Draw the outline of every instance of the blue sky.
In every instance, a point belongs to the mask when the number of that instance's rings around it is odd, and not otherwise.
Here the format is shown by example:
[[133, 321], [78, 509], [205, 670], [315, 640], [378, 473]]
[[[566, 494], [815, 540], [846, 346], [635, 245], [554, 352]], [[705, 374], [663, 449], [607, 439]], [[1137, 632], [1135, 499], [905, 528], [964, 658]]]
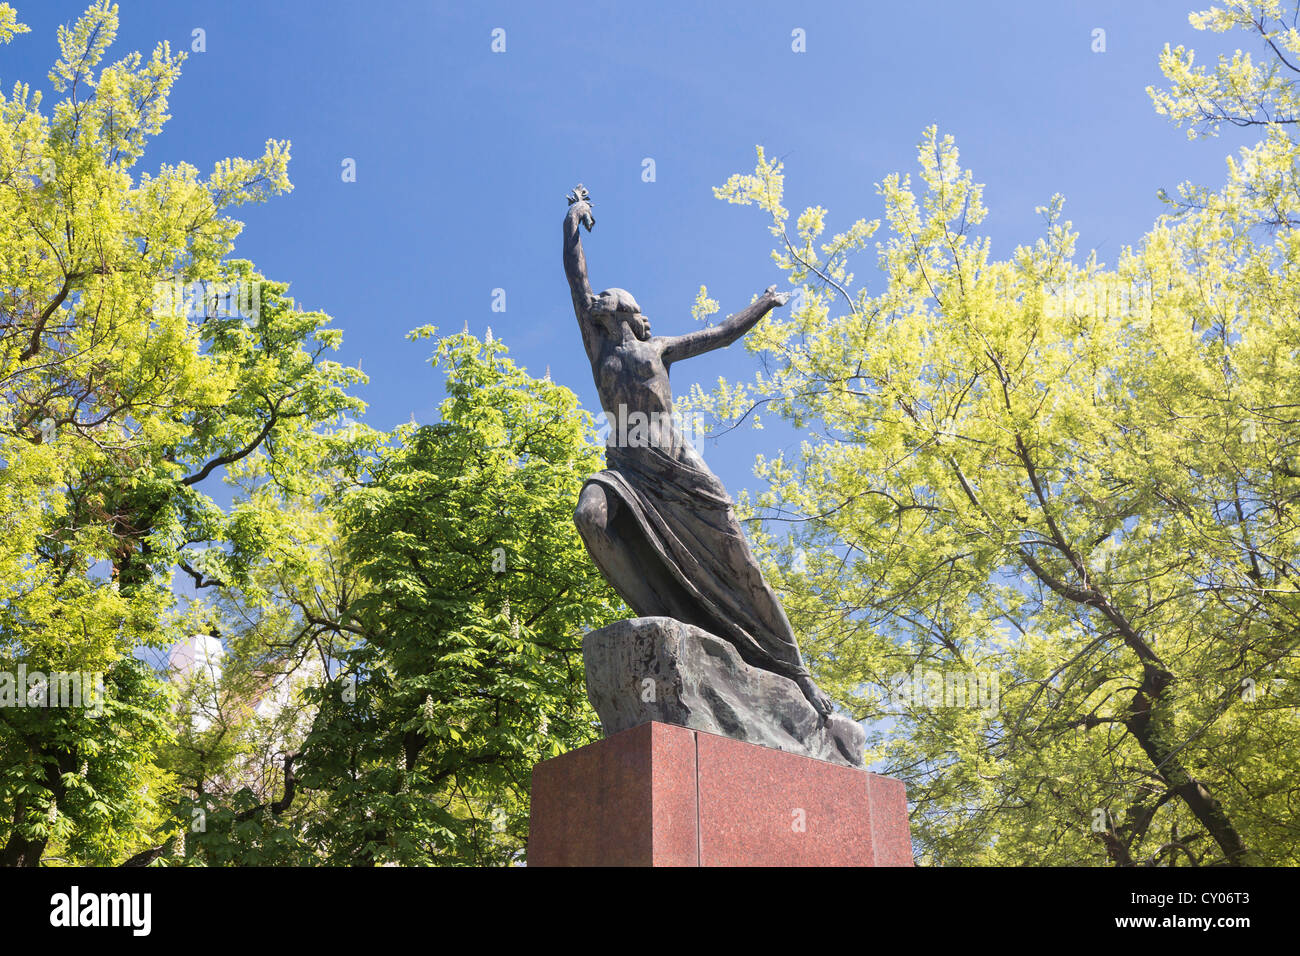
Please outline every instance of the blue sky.
[[[165, 41], [189, 51], [194, 28], [205, 30], [206, 52], [191, 54], [170, 103], [173, 118], [142, 163], [144, 170], [185, 159], [205, 171], [226, 155], [258, 156], [268, 137], [292, 141], [292, 194], [240, 212], [247, 225], [236, 251], [346, 331], [341, 360], [361, 363], [373, 381], [361, 391], [374, 426], [433, 420], [441, 389], [427, 365], [428, 343], [406, 343], [405, 331], [428, 322], [447, 332], [493, 328], [518, 363], [574, 388], [589, 409], [598, 407], [562, 274], [560, 232], [567, 191], [582, 180], [596, 199], [597, 227], [586, 240], [593, 285], [627, 287], [663, 335], [691, 328], [690, 305], [701, 283], [731, 313], [779, 277], [761, 212], [713, 199], [711, 187], [752, 168], [756, 143], [785, 160], [788, 209], [824, 204], [830, 232], [883, 211], [873, 185], [895, 170], [914, 171], [915, 145], [929, 123], [954, 136], [992, 211], [983, 227], [999, 256], [1041, 234], [1036, 208], [1061, 191], [1084, 253], [1095, 247], [1104, 263], [1141, 236], [1161, 210], [1156, 191], [1182, 181], [1219, 182], [1230, 140], [1193, 142], [1153, 111], [1144, 88], [1161, 82], [1156, 60], [1165, 41], [1209, 52], [1223, 39], [1190, 29], [1188, 0], [1128, 2], [735, 3], [557, 4], [501, 3], [123, 0], [115, 57]], [[23, 80], [46, 89], [57, 25], [75, 20], [83, 2], [13, 0], [31, 31], [0, 50], [0, 84]], [[753, 485], [752, 458], [798, 443], [789, 430], [734, 431], [704, 453], [733, 494]], [[674, 368], [674, 389], [752, 375], [759, 362], [739, 345]], [[855, 269], [871, 288], [879, 284], [869, 253]], [[1091, 51], [1095, 27], [1106, 30], [1106, 52]], [[356, 183], [339, 175], [345, 158], [356, 160]], [[492, 31], [505, 30], [505, 53], [492, 53]], [[490, 310], [496, 288], [506, 290], [506, 312]], [[791, 50], [794, 29], [805, 31], [806, 53]], [[655, 160], [655, 182], [641, 179], [646, 157]]]

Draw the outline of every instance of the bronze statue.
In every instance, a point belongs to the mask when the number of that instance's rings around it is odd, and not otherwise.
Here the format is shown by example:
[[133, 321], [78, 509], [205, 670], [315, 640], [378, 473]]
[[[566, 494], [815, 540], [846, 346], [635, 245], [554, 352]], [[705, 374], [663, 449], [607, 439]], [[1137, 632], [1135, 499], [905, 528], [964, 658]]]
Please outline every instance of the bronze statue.
[[594, 224], [589, 193], [581, 184], [568, 197], [570, 205], [564, 223], [564, 264], [580, 329], [604, 412], [615, 420], [624, 422], [638, 413], [656, 424], [638, 441], [607, 442], [607, 467], [583, 484], [574, 519], [595, 565], [637, 615], [671, 617], [730, 641], [747, 664], [793, 679], [823, 720], [832, 713], [832, 701], [816, 686], [803, 662], [788, 617], [764, 577], [737, 520], [726, 490], [675, 424], [669, 374], [672, 363], [732, 344], [789, 297], [770, 286], [753, 304], [718, 325], [678, 336], [651, 336], [650, 324], [629, 292], [615, 287], [594, 295], [589, 280], [578, 226], [591, 230]]

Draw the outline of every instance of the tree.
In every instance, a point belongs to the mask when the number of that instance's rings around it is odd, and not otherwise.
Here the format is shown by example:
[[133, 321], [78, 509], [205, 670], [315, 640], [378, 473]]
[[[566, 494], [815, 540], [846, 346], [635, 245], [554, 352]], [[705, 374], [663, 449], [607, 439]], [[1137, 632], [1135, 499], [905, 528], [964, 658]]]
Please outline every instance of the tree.
[[[526, 847], [531, 769], [537, 762], [597, 739], [600, 723], [586, 700], [580, 641], [585, 631], [609, 622], [621, 606], [587, 557], [570, 518], [584, 476], [601, 466], [591, 419], [568, 389], [529, 376], [510, 361], [503, 343], [462, 334], [437, 339], [433, 362], [444, 367], [446, 391], [438, 425], [403, 427], [371, 464], [367, 481], [341, 489], [332, 509], [339, 531], [336, 583], [329, 609], [301, 604], [302, 642], [328, 632], [337, 666], [328, 681], [307, 694], [320, 709], [293, 759], [293, 783], [281, 799], [208, 812], [206, 832], [186, 845], [210, 862], [437, 865], [502, 865], [521, 860]], [[436, 334], [428, 326], [411, 334], [417, 341]]]
[[[64, 99], [45, 117], [40, 96], [21, 83], [0, 105], [0, 380], [4, 401], [0, 435], [0, 676], [19, 670], [104, 676], [103, 710], [0, 706], [0, 863], [195, 864], [514, 862], [525, 850], [528, 774], [535, 761], [594, 739], [599, 726], [583, 694], [580, 636], [619, 606], [584, 554], [569, 514], [582, 478], [600, 465], [590, 421], [571, 392], [515, 369], [502, 345], [462, 335], [439, 339], [435, 360], [450, 369], [442, 423], [384, 434], [341, 418], [364, 407], [347, 389], [365, 377], [324, 357], [342, 338], [325, 314], [297, 309], [284, 284], [265, 280], [249, 262], [230, 258], [240, 225], [227, 210], [288, 190], [288, 144], [271, 141], [261, 159], [222, 161], [205, 180], [188, 164], [135, 175], [148, 138], [160, 132], [182, 59], [161, 43], [146, 64], [137, 53], [99, 69], [117, 30], [117, 7], [97, 0], [73, 28], [60, 30], [61, 57], [50, 78]], [[210, 634], [226, 653], [221, 676], [169, 682], [142, 658], [194, 633]], [[0, 5], [0, 41], [24, 31], [9, 6]]]
[[[304, 786], [329, 786], [334, 794], [325, 828], [347, 855], [338, 862], [503, 864], [521, 858], [526, 845], [531, 768], [538, 762], [599, 738], [599, 722], [586, 700], [581, 635], [612, 620], [622, 605], [590, 563], [570, 516], [584, 477], [602, 466], [592, 422], [569, 389], [530, 377], [511, 362], [501, 341], [462, 334], [438, 339], [434, 362], [447, 368], [440, 424], [412, 429], [405, 445], [377, 467], [375, 481], [343, 499], [348, 553], [367, 589], [348, 610], [365, 639], [345, 658], [357, 691], [351, 705], [330, 696], [305, 748]], [[435, 334], [427, 327], [412, 334], [417, 340]]]
[[1299, 863], [1297, 647], [1300, 643], [1300, 460], [1300, 311], [1295, 83], [1283, 77], [1300, 49], [1300, 34], [1274, 24], [1279, 5], [1234, 3], [1191, 19], [1200, 27], [1245, 26], [1262, 33], [1278, 62], [1256, 67], [1240, 52], [1208, 77], [1181, 48], [1161, 57], [1172, 90], [1153, 94], [1157, 107], [1183, 123], [1263, 125], [1266, 139], [1229, 162], [1229, 180], [1219, 191], [1185, 185], [1166, 216], [1108, 270], [1092, 256], [1080, 264], [1059, 195], [1043, 208], [1047, 234], [1000, 262], [975, 230], [985, 215], [981, 192], [950, 139], [928, 129], [918, 149], [922, 193], [897, 174], [879, 183], [889, 235], [877, 247], [883, 286], [874, 296], [853, 282], [852, 259], [881, 224], [862, 220], [822, 243], [826, 210], [807, 208], [789, 236], [782, 167], [760, 155], [753, 175], [732, 176], [718, 197], [764, 209], [781, 244], [772, 255], [803, 295], [787, 321], [770, 321], [748, 339], [769, 368], [756, 382], [695, 399], [732, 418], [764, 408], [810, 431], [797, 456], [758, 460], [767, 489], [756, 499], [769, 518], [792, 529], [787, 538], [767, 537], [775, 579], [818, 676], [872, 726], [879, 766], [908, 782], [915, 838], [927, 862], [1027, 864]]
[[[176, 782], [159, 764], [159, 753], [175, 729], [167, 693], [141, 656], [209, 623], [204, 600], [184, 606], [172, 590], [173, 573], [186, 574], [196, 588], [255, 589], [257, 569], [275, 561], [303, 513], [281, 504], [314, 493], [314, 477], [347, 464], [374, 433], [343, 441], [323, 424], [362, 403], [346, 391], [365, 377], [323, 357], [341, 341], [325, 314], [296, 311], [283, 283], [265, 282], [249, 262], [229, 258], [241, 226], [229, 209], [287, 191], [288, 143], [269, 141], [263, 157], [221, 161], [205, 179], [188, 163], [135, 175], [148, 140], [160, 132], [183, 57], [161, 43], [146, 62], [136, 53], [99, 67], [118, 30], [117, 6], [97, 0], [72, 28], [62, 28], [51, 84], [62, 97], [49, 116], [41, 112], [42, 95], [21, 82], [0, 103], [0, 493], [0, 670], [104, 676], [103, 717], [63, 708], [0, 707], [0, 862], [35, 866], [48, 854], [73, 862], [117, 863], [149, 841], [172, 816]], [[0, 5], [0, 41], [25, 31], [8, 5]], [[214, 501], [212, 487], [227, 480], [229, 506]]]

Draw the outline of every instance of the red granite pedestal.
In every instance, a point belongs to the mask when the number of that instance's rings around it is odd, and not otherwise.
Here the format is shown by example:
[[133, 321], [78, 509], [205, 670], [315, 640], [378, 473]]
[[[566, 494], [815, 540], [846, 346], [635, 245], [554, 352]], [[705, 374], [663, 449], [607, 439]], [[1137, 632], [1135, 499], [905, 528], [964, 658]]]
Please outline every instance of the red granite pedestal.
[[528, 865], [539, 866], [913, 866], [904, 786], [899, 780], [678, 726], [651, 721], [537, 765], [533, 772]]

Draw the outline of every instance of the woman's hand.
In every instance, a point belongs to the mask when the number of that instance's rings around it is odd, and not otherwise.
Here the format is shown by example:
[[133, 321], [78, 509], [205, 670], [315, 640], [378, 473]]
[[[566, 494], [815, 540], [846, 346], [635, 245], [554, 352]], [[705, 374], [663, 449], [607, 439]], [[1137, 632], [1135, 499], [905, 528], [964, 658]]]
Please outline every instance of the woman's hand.
[[789, 300], [791, 296], [791, 292], [786, 292], [776, 293], [776, 285], [771, 285], [764, 291], [764, 296], [768, 298], [774, 302], [774, 307], [780, 307], [785, 305]]

